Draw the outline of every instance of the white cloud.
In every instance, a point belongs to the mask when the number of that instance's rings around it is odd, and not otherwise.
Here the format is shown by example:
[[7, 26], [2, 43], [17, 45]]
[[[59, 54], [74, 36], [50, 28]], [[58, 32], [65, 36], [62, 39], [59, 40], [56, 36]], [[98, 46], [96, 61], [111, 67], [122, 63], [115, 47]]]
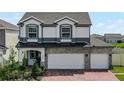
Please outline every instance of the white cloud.
[[117, 23], [121, 23], [119, 24], [124, 23], [124, 19], [119, 19], [118, 18]]
[[102, 23], [98, 23], [97, 22], [96, 27], [102, 27], [106, 24]]
[[104, 22], [98, 22], [93, 24], [95, 24], [97, 25], [93, 25], [91, 32], [92, 31], [91, 33], [101, 34], [108, 33], [119, 33], [124, 34], [124, 19], [123, 19], [119, 18], [121, 19], [116, 19], [110, 20], [112, 19], [104, 20]]
[[109, 24], [106, 26], [106, 29], [110, 30], [108, 29], [112, 29], [116, 28], [117, 25], [115, 24]]

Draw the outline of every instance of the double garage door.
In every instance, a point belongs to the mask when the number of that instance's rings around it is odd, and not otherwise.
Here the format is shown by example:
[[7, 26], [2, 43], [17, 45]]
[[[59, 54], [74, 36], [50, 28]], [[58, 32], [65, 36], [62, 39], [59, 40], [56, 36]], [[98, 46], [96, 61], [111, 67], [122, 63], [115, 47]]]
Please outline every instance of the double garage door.
[[48, 54], [48, 69], [84, 69], [84, 54]]
[[[85, 69], [85, 54], [48, 54], [48, 69]], [[90, 59], [91, 64], [90, 62], [90, 68], [93, 69], [108, 69], [109, 65], [109, 58], [108, 54], [91, 54]]]

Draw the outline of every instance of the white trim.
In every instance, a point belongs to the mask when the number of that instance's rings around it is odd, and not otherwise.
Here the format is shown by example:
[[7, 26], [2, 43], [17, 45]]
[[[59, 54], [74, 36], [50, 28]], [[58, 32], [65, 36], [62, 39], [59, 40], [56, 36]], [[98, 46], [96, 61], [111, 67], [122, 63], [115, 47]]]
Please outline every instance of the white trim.
[[70, 39], [61, 39], [61, 42], [72, 42], [72, 40]]
[[42, 23], [43, 23], [45, 22], [33, 16], [31, 16], [27, 18], [19, 22], [19, 23], [22, 22], [27, 21], [27, 20], [32, 18], [33, 19], [40, 21]]
[[30, 38], [26, 40], [29, 42], [38, 42], [38, 41], [37, 37], [36, 39], [31, 38], [33, 39]]
[[67, 16], [66, 16], [64, 17], [63, 17], [53, 22], [55, 22], [56, 23], [61, 20], [67, 19], [71, 19], [70, 20], [75, 22], [78, 23], [78, 21]]
[[[61, 25], [61, 29], [60, 27], [61, 31], [60, 29], [61, 33], [61, 39], [70, 39], [71, 37], [72, 32], [71, 29], [72, 31], [71, 25], [66, 25], [68, 26]], [[67, 38], [63, 37], [62, 36], [63, 33], [69, 33], [70, 35], [68, 38], [66, 37]], [[68, 32], [63, 32], [62, 28], [63, 29], [64, 28], [69, 28], [71, 30]]]

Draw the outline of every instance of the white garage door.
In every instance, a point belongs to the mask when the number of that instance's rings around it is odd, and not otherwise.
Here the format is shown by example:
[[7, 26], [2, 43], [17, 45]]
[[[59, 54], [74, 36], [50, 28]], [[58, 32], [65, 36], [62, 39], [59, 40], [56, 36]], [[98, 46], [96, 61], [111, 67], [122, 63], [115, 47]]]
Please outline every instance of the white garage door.
[[107, 54], [91, 54], [91, 68], [94, 69], [108, 69], [109, 65], [109, 55]]
[[84, 54], [48, 54], [48, 69], [84, 69]]

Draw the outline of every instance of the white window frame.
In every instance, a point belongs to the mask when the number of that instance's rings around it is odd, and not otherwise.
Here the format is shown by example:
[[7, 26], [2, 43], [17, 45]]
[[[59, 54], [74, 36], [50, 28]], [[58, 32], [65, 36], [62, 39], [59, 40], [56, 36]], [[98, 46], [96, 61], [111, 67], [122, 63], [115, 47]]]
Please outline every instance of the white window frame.
[[[69, 24], [64, 24], [60, 26], [61, 35], [60, 33], [61, 36], [61, 39], [71, 39], [72, 35], [72, 26]], [[71, 30], [68, 32], [63, 32], [62, 29], [64, 28], [69, 28]], [[63, 37], [62, 34], [64, 33], [69, 33], [71, 35], [68, 37]]]
[[[39, 29], [38, 25], [34, 24], [28, 24], [26, 27], [27, 37], [30, 39], [34, 39], [38, 38], [38, 33]], [[36, 32], [32, 32], [34, 31], [30, 32], [29, 29], [31, 28], [35, 28], [36, 30]], [[36, 37], [30, 37], [29, 34], [36, 34]]]

